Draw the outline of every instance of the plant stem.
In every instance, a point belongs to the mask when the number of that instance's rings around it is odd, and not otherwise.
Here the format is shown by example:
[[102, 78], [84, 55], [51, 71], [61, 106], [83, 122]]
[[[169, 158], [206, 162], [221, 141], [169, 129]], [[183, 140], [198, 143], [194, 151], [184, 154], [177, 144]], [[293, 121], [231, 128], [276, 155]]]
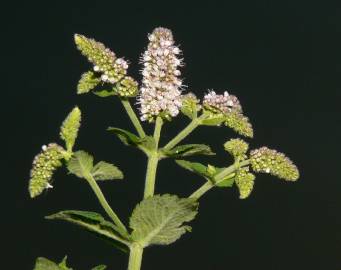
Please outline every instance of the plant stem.
[[148, 156], [148, 160], [146, 176], [144, 194], [144, 198], [150, 197], [154, 195], [155, 186], [155, 182], [157, 167], [159, 159], [158, 147], [160, 136], [163, 121], [161, 117], [157, 117], [153, 136], [155, 141], [155, 148]]
[[121, 221], [117, 215], [112, 209], [108, 203], [102, 192], [99, 187], [95, 179], [90, 175], [89, 174], [86, 178], [86, 179], [97, 197], [101, 205], [105, 211], [112, 220], [117, 225], [118, 229], [122, 236], [127, 236], [128, 232], [125, 226]]
[[120, 99], [122, 103], [136, 130], [141, 138], [145, 137], [146, 135], [141, 124], [132, 107], [128, 99], [126, 98], [122, 98]]
[[193, 199], [197, 200], [204, 194], [212, 188], [214, 187], [214, 185], [211, 181], [207, 181], [207, 182], [194, 192], [189, 196], [189, 198], [193, 198]]
[[128, 270], [140, 270], [142, 261], [143, 249], [138, 243], [135, 243], [130, 246], [129, 262], [128, 265]]
[[204, 116], [203, 115], [198, 118], [194, 118], [183, 130], [164, 146], [165, 151], [166, 150], [170, 150], [190, 134], [194, 129], [200, 125], [201, 121], [201, 120]]
[[219, 173], [214, 177], [214, 179], [215, 185], [213, 182], [209, 181], [208, 181], [198, 189], [189, 196], [189, 198], [193, 198], [193, 199], [197, 200], [201, 197], [208, 191], [212, 188], [217, 184], [224, 180], [225, 177], [233, 173], [239, 169], [241, 167], [246, 166], [250, 164], [250, 160], [246, 160], [239, 163], [235, 163], [232, 165], [226, 168]]

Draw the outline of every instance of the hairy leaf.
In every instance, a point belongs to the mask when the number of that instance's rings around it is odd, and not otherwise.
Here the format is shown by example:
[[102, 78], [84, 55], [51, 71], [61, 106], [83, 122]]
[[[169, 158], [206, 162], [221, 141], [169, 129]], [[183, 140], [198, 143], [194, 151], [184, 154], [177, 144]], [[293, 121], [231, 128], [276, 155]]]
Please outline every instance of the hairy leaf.
[[52, 261], [47, 259], [43, 257], [38, 257], [36, 261], [35, 267], [34, 270], [72, 270], [72, 268], [68, 268], [66, 265], [66, 256], [60, 264], [57, 264]]
[[81, 178], [85, 178], [86, 176], [90, 174], [93, 168], [93, 158], [91, 155], [84, 151], [78, 151], [76, 152], [75, 152], [71, 159], [69, 161], [67, 166], [69, 171], [77, 176]]
[[163, 150], [163, 152], [166, 156], [176, 158], [188, 156], [199, 155], [215, 155], [215, 154], [208, 145], [200, 144], [186, 144], [188, 145], [183, 145], [177, 146], [170, 150]]
[[94, 91], [93, 93], [98, 96], [101, 97], [106, 97], [113, 96], [117, 95], [117, 92], [113, 90], [101, 90], [97, 91]]
[[192, 162], [184, 160], [176, 160], [176, 163], [180, 166], [199, 175], [203, 177], [208, 178], [211, 176], [207, 170], [207, 166], [197, 162]]
[[212, 126], [220, 126], [225, 120], [225, 115], [221, 113], [211, 113], [210, 111], [204, 110], [203, 114], [206, 116], [205, 118], [201, 120], [201, 125]]
[[106, 180], [121, 179], [123, 178], [123, 174], [122, 171], [112, 164], [102, 161], [100, 161], [94, 166], [91, 172], [91, 173], [95, 180]]
[[99, 265], [95, 267], [90, 270], [104, 270], [108, 267], [104, 265]]
[[45, 218], [52, 220], [56, 219], [57, 220], [64, 220], [82, 227], [87, 230], [105, 238], [113, 241], [120, 244], [120, 248], [122, 248], [122, 244], [127, 245], [128, 241], [125, 237], [121, 236], [118, 231], [119, 231], [116, 225], [104, 219], [103, 216], [95, 212], [84, 211], [74, 210], [65, 210], [48, 216]]
[[77, 94], [82, 94], [87, 93], [93, 89], [100, 83], [101, 79], [96, 77], [94, 73], [95, 72], [89, 71], [84, 73], [83, 73], [80, 80], [79, 81], [77, 87]]
[[75, 143], [75, 141], [77, 137], [81, 119], [81, 112], [78, 107], [75, 107], [69, 114], [62, 124], [60, 132], [60, 137], [65, 141], [67, 150], [68, 152], [72, 152], [72, 149]]
[[147, 152], [155, 148], [155, 141], [153, 137], [149, 136], [147, 136], [143, 138], [141, 138], [134, 134], [130, 132], [123, 129], [113, 127], [109, 127], [107, 130], [112, 132], [116, 135], [117, 135], [120, 140], [126, 145], [137, 147], [141, 149], [142, 151]]
[[165, 195], [158, 195], [145, 199], [139, 204], [135, 208], [130, 219], [130, 226], [133, 231], [131, 236], [133, 240], [139, 243], [144, 247], [155, 244], [156, 245], [167, 245], [173, 243], [192, 228], [183, 224], [194, 219], [197, 213], [197, 208], [198, 204], [191, 199], [185, 198], [185, 199], [172, 195], [167, 194]]

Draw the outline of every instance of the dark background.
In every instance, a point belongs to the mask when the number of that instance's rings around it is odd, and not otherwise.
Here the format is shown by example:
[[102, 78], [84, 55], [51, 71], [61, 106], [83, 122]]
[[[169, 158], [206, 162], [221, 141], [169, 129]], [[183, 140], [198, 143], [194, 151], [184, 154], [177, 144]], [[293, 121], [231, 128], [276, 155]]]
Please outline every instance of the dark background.
[[[97, 264], [107, 264], [109, 269], [126, 269], [127, 256], [73, 225], [43, 220], [45, 215], [65, 209], [102, 211], [88, 185], [60, 169], [55, 176], [54, 189], [34, 200], [29, 199], [27, 188], [32, 159], [42, 145], [54, 141], [60, 142], [58, 135], [60, 123], [76, 103], [83, 111], [83, 121], [76, 147], [93, 153], [97, 160], [112, 161], [126, 173], [125, 181], [100, 184], [113, 207], [125, 222], [142, 195], [146, 160], [142, 153], [124, 146], [104, 129], [110, 125], [133, 130], [118, 100], [113, 98], [101, 99], [92, 95], [76, 96], [76, 85], [81, 73], [89, 69], [90, 65], [73, 45], [73, 33], [81, 33], [103, 42], [120, 56], [124, 56], [132, 62], [128, 72], [140, 80], [138, 60], [147, 43], [147, 34], [158, 26], [170, 27], [183, 51], [186, 65], [183, 71], [186, 86], [200, 97], [209, 89], [220, 91], [228, 90], [238, 96], [255, 129], [255, 138], [250, 141], [252, 148], [267, 145], [288, 154], [300, 168], [302, 178], [296, 183], [287, 183], [266, 175], [258, 175], [254, 191], [248, 200], [239, 200], [237, 189], [215, 190], [202, 197], [199, 215], [193, 223], [193, 231], [174, 244], [166, 247], [153, 247], [146, 249], [142, 269], [246, 269], [279, 270], [318, 269], [339, 270], [341, 266], [341, 203], [340, 154], [341, 116], [340, 112], [341, 48], [341, 7], [330, 1], [235, 1], [200, 3], [196, 2], [180, 3], [169, 1], [149, 2], [96, 1], [63, 3], [32, 4], [14, 3], [3, 10], [2, 21], [2, 59], [4, 71], [2, 75], [2, 130], [4, 151], [2, 155], [2, 241], [5, 269], [32, 269], [36, 256], [45, 256], [58, 262], [66, 253], [69, 257], [69, 264], [76, 269], [88, 269]], [[171, 159], [160, 163], [156, 193], [174, 193], [185, 197], [202, 184], [202, 180], [194, 175], [177, 167]], [[218, 155], [214, 157], [193, 159], [223, 166], [231, 160], [222, 149], [222, 145], [227, 139], [236, 135], [228, 129], [201, 127], [186, 142], [210, 143]], [[165, 124], [161, 142], [166, 143], [188, 121], [183, 117], [178, 117], [170, 124]]]

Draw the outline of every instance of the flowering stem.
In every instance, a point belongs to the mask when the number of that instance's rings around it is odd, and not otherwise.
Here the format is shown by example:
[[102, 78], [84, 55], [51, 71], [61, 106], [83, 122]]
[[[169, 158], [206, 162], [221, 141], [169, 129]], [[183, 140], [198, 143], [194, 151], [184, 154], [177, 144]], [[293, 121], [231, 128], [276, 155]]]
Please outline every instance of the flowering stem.
[[170, 150], [171, 149], [188, 136], [194, 129], [200, 125], [201, 121], [204, 117], [207, 117], [204, 115], [202, 115], [198, 118], [194, 118], [183, 130], [164, 146], [165, 151], [166, 150]]
[[128, 270], [140, 270], [142, 261], [143, 249], [138, 243], [135, 243], [130, 246], [129, 262], [128, 265]]
[[87, 175], [86, 179], [89, 184], [97, 197], [101, 205], [110, 218], [111, 218], [117, 227], [122, 236], [128, 236], [128, 232], [125, 226], [121, 221], [117, 215], [112, 209], [108, 203], [106, 199], [96, 181], [91, 175]]
[[135, 128], [141, 138], [145, 137], [146, 135], [141, 124], [132, 107], [128, 99], [126, 98], [122, 98], [120, 99], [123, 105]]
[[146, 174], [145, 187], [144, 194], [144, 198], [150, 197], [154, 195], [155, 186], [155, 182], [157, 167], [159, 159], [158, 147], [160, 136], [163, 121], [161, 117], [157, 117], [153, 136], [155, 141], [155, 149], [149, 153], [148, 158], [147, 170]]
[[214, 184], [212, 181], [208, 181], [198, 189], [189, 196], [189, 198], [193, 198], [193, 199], [197, 200], [205, 194], [205, 193], [218, 184], [222, 181], [226, 179], [225, 177], [233, 173], [239, 169], [241, 167], [249, 165], [250, 161], [246, 160], [241, 162], [236, 162], [232, 165], [226, 168], [219, 173], [214, 177]]

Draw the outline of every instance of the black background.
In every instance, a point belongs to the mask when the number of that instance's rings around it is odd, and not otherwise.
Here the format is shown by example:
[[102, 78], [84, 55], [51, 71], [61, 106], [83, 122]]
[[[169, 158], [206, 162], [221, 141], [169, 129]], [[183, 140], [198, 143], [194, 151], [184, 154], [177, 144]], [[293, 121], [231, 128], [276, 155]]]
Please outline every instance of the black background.
[[[341, 17], [341, 6], [327, 1], [234, 1], [201, 3], [195, 2], [179, 3], [171, 1], [147, 2], [104, 1], [33, 4], [14, 3], [3, 10], [2, 37], [3, 82], [2, 93], [2, 130], [4, 150], [2, 154], [2, 234], [6, 269], [32, 269], [36, 256], [44, 256], [57, 261], [67, 253], [70, 265], [77, 269], [88, 269], [97, 264], [107, 264], [109, 269], [126, 269], [127, 256], [73, 225], [43, 220], [45, 215], [65, 209], [102, 211], [87, 184], [59, 169], [55, 177], [54, 188], [35, 200], [29, 199], [27, 188], [32, 159], [43, 144], [58, 140], [59, 125], [76, 103], [83, 111], [83, 122], [76, 148], [92, 152], [96, 159], [114, 162], [125, 172], [125, 181], [100, 184], [113, 207], [126, 223], [132, 209], [142, 196], [146, 160], [142, 153], [124, 146], [104, 129], [110, 125], [133, 130], [118, 100], [113, 98], [102, 99], [92, 95], [76, 96], [76, 85], [81, 73], [89, 69], [90, 65], [73, 45], [73, 33], [81, 33], [103, 42], [120, 56], [124, 56], [131, 61], [129, 73], [140, 80], [138, 60], [147, 43], [147, 34], [159, 25], [170, 28], [183, 51], [186, 65], [183, 74], [187, 88], [202, 97], [208, 89], [227, 90], [238, 96], [255, 129], [255, 138], [249, 141], [252, 148], [267, 145], [288, 154], [300, 168], [302, 178], [296, 183], [286, 183], [266, 175], [258, 175], [254, 191], [248, 200], [239, 200], [237, 189], [215, 190], [202, 197], [199, 215], [193, 223], [193, 231], [174, 244], [166, 247], [153, 247], [146, 249], [142, 269], [250, 269], [275, 270], [320, 269], [336, 270], [341, 268], [341, 202], [340, 155]], [[202, 179], [177, 167], [171, 159], [160, 163], [156, 193], [174, 193], [185, 197], [202, 184]], [[218, 155], [214, 157], [193, 159], [222, 166], [232, 161], [222, 150], [222, 145], [227, 139], [236, 135], [228, 129], [201, 127], [186, 142], [211, 144]], [[183, 117], [178, 117], [163, 127], [162, 143], [167, 142], [188, 121]]]

